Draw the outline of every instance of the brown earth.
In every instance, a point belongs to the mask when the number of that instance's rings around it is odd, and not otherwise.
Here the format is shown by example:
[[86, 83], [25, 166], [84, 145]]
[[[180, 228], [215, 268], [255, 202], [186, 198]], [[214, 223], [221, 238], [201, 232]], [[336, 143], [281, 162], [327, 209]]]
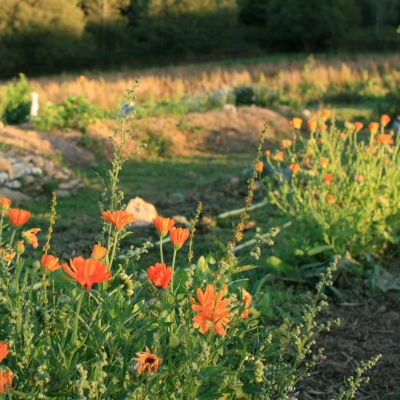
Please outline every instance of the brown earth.
[[[390, 400], [400, 399], [400, 297], [398, 292], [392, 291], [384, 293], [371, 291], [366, 285], [360, 284], [340, 287], [342, 295], [340, 300], [331, 299], [329, 313], [323, 317], [332, 320], [339, 317], [342, 322], [340, 326], [318, 336], [317, 346], [325, 349], [326, 361], [313, 370], [311, 376], [297, 386], [299, 393], [296, 397], [300, 400], [325, 400], [332, 399], [344, 382], [345, 377], [353, 374], [360, 362], [378, 354], [382, 354], [382, 358], [374, 369], [366, 374], [372, 378], [368, 385], [363, 385], [355, 398], [359, 400], [375, 399]], [[128, 147], [135, 148], [145, 134], [163, 138], [170, 141], [169, 152], [176, 155], [195, 155], [200, 153], [253, 152], [258, 143], [265, 122], [269, 122], [270, 128], [267, 133], [267, 142], [276, 143], [278, 137], [286, 135], [290, 132], [288, 121], [279, 115], [267, 110], [252, 107], [238, 110], [237, 114], [215, 111], [204, 114], [189, 114], [179, 120], [172, 118], [152, 118], [135, 120], [133, 136]], [[76, 132], [54, 134], [34, 132], [29, 125], [19, 127], [6, 127], [0, 130], [1, 137], [0, 142], [9, 146], [9, 152], [13, 154], [24, 154], [33, 153], [47, 156], [52, 160], [59, 158], [71, 166], [85, 166], [97, 160], [96, 156], [87, 148], [83, 148], [80, 144], [83, 134]], [[91, 126], [87, 135], [99, 143], [107, 158], [111, 157], [111, 151], [108, 145], [108, 136], [112, 134], [113, 122]], [[219, 192], [210, 189], [208, 194], [210, 203], [221, 205], [221, 212], [227, 210], [222, 207], [225, 203]], [[162, 211], [167, 215], [173, 215], [172, 203], [170, 214], [167, 203]], [[397, 271], [400, 263], [396, 261], [391, 264], [393, 272]], [[213, 193], [217, 193], [219, 197], [212, 200]], [[230, 193], [226, 193], [226, 197], [230, 197]]]

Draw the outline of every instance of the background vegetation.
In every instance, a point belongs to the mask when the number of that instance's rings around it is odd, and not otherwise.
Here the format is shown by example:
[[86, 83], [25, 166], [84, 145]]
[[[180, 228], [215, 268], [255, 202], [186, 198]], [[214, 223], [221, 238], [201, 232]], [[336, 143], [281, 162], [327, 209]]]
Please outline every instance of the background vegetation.
[[399, 49], [399, 38], [395, 35], [400, 13], [400, 0], [338, 0], [334, 2], [327, 0], [234, 0], [207, 0], [194, 2], [189, 0], [39, 0], [34, 2], [27, 0], [3, 0], [0, 5], [0, 78], [16, 77], [20, 71], [32, 76], [63, 71], [114, 67], [124, 65], [132, 67], [167, 64], [177, 64], [195, 61], [264, 54], [274, 52], [313, 52], [392, 51]]

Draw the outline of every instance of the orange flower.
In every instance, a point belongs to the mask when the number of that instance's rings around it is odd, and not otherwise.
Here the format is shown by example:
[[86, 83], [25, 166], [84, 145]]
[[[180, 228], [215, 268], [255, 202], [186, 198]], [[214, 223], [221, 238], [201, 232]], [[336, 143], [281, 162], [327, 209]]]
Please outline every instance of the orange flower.
[[6, 249], [6, 251], [4, 254], [2, 248], [0, 248], [0, 254], [6, 262], [10, 263], [13, 258], [14, 258], [16, 253], [14, 252], [10, 252], [9, 250], [11, 249]]
[[266, 150], [265, 152], [265, 156], [268, 157], [272, 156], [271, 155], [271, 154], [270, 150]]
[[97, 244], [95, 244], [93, 248], [92, 253], [91, 255], [94, 260], [100, 261], [104, 258], [107, 253], [107, 248], [101, 246]]
[[346, 133], [342, 132], [339, 133], [339, 138], [344, 140], [344, 138], [345, 140], [347, 136]]
[[301, 118], [294, 118], [290, 121], [289, 122], [292, 128], [296, 129], [300, 129], [303, 121], [302, 120]]
[[90, 258], [85, 260], [81, 257], [76, 257], [70, 260], [70, 268], [65, 262], [62, 266], [65, 272], [70, 275], [73, 279], [71, 280], [78, 282], [81, 286], [86, 286], [87, 290], [91, 290], [93, 284], [107, 281], [112, 280], [110, 276], [111, 272], [106, 265], [99, 261], [94, 260]]
[[319, 124], [319, 129], [323, 132], [327, 131], [328, 126], [326, 125], [328, 124], [321, 124], [320, 126]]
[[109, 210], [102, 212], [101, 218], [113, 224], [118, 230], [122, 229], [127, 225], [135, 221], [134, 215], [129, 213], [125, 210], [121, 210], [113, 212]]
[[326, 174], [324, 178], [324, 182], [327, 184], [330, 184], [333, 180], [334, 179], [332, 175], [330, 174]]
[[326, 197], [328, 204], [330, 204], [330, 205], [335, 203], [336, 200], [335, 199], [333, 195], [329, 194], [327, 194]]
[[20, 228], [27, 222], [30, 217], [31, 213], [28, 211], [23, 210], [14, 208], [15, 209], [11, 208], [7, 211], [9, 212], [9, 216], [12, 227], [16, 230]]
[[53, 272], [58, 269], [62, 267], [61, 266], [59, 263], [59, 258], [54, 257], [53, 255], [43, 254], [41, 260], [41, 265], [46, 269], [51, 272]]
[[378, 122], [371, 122], [368, 126], [368, 128], [373, 135], [377, 133], [379, 129], [380, 125]]
[[390, 121], [391, 119], [388, 114], [383, 114], [380, 118], [380, 122], [384, 128]]
[[180, 228], [172, 227], [170, 230], [170, 239], [175, 249], [179, 250], [188, 238], [190, 234], [189, 230], [184, 228]]
[[328, 120], [331, 116], [331, 111], [327, 109], [324, 109], [321, 114], [321, 117], [324, 121]]
[[308, 123], [308, 128], [312, 134], [313, 133], [316, 131], [317, 127], [317, 121], [315, 120], [308, 120], [307, 125]]
[[166, 264], [162, 263], [157, 263], [153, 266], [149, 267], [148, 271], [147, 272], [150, 280], [154, 285], [155, 286], [160, 288], [161, 287], [165, 289], [169, 288], [168, 282], [169, 283], [172, 277], [172, 270], [171, 268], [166, 266]]
[[256, 166], [256, 170], [261, 173], [262, 172], [263, 172], [264, 167], [264, 163], [261, 161], [259, 161]]
[[203, 334], [207, 332], [211, 324], [213, 328], [213, 333], [217, 333], [221, 336], [226, 334], [225, 325], [227, 328], [230, 318], [229, 311], [226, 307], [232, 302], [228, 299], [222, 300], [222, 297], [227, 293], [221, 290], [220, 292], [216, 293], [213, 285], [209, 284], [203, 294], [202, 288], [198, 288], [196, 292], [199, 303], [197, 303], [193, 297], [189, 297], [192, 304], [192, 310], [200, 312], [192, 319], [194, 322], [193, 326], [195, 329], [200, 328], [200, 332]]
[[0, 395], [4, 395], [7, 388], [12, 388], [12, 381], [13, 375], [12, 371], [8, 368], [4, 367], [0, 367]]
[[320, 136], [318, 139], [318, 144], [322, 144], [323, 142], [323, 140]]
[[11, 204], [11, 200], [7, 198], [0, 198], [0, 208], [2, 212], [4, 212], [8, 210]]
[[293, 143], [292, 140], [288, 139], [283, 139], [281, 142], [281, 148], [284, 149], [291, 147]]
[[329, 163], [329, 159], [324, 157], [322, 157], [321, 160], [321, 166], [322, 168], [326, 168]]
[[275, 155], [272, 158], [276, 161], [283, 161], [284, 159], [284, 152], [281, 151], [279, 152]]
[[358, 131], [362, 129], [363, 128], [363, 124], [360, 122], [355, 122], [354, 125], [355, 130]]
[[296, 174], [300, 171], [301, 167], [300, 164], [296, 163], [297, 164], [291, 164], [289, 167], [289, 169], [293, 172], [291, 173]]
[[364, 182], [364, 178], [365, 179], [363, 175], [359, 174], [355, 174], [354, 178], [355, 180], [356, 181], [360, 183]]
[[28, 243], [32, 245], [33, 248], [37, 248], [38, 246], [38, 240], [36, 236], [37, 233], [41, 231], [42, 230], [38, 228], [34, 228], [27, 231], [24, 231], [22, 234], [23, 239], [25, 239]]
[[9, 352], [8, 345], [0, 342], [0, 362], [2, 362], [4, 358], [8, 355]]
[[168, 218], [164, 218], [160, 216], [157, 216], [153, 221], [157, 230], [162, 238], [166, 236], [170, 230], [175, 224], [175, 220]]
[[149, 349], [146, 346], [146, 351], [144, 352], [139, 352], [135, 354], [139, 357], [133, 359], [137, 361], [135, 368], [138, 371], [138, 375], [141, 375], [146, 369], [148, 372], [148, 376], [152, 373], [156, 373], [162, 361], [159, 357], [154, 354], [150, 353]]
[[394, 143], [393, 138], [390, 134], [378, 134], [376, 138], [381, 144], [392, 144]]
[[242, 303], [245, 304], [245, 309], [242, 314], [241, 316], [243, 319], [248, 317], [249, 313], [248, 308], [250, 307], [252, 299], [252, 296], [246, 290], [242, 288]]

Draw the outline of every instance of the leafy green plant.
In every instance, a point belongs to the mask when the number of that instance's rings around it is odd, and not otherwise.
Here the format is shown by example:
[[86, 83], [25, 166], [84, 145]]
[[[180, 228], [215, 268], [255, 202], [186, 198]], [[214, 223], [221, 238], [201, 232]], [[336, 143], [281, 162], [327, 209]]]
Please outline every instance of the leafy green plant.
[[27, 121], [29, 117], [31, 101], [30, 96], [32, 89], [27, 79], [24, 74], [19, 74], [19, 82], [12, 82], [5, 85], [1, 88], [0, 111], [0, 121], [6, 124], [19, 124]]

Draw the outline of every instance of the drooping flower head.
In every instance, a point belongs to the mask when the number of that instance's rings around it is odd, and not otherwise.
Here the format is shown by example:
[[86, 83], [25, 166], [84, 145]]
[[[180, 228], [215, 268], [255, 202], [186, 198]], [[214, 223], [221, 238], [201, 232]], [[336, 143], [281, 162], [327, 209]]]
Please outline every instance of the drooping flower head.
[[11, 200], [7, 198], [0, 198], [0, 208], [2, 212], [7, 212], [11, 204]]
[[196, 292], [199, 303], [192, 297], [189, 298], [192, 303], [192, 310], [200, 312], [192, 319], [194, 323], [193, 326], [195, 329], [199, 328], [200, 332], [203, 334], [207, 332], [210, 326], [212, 326], [213, 332], [222, 336], [226, 334], [225, 326], [227, 327], [230, 320], [229, 308], [225, 308], [232, 302], [228, 299], [221, 299], [227, 294], [225, 290], [221, 290], [215, 294], [216, 290], [212, 284], [208, 284], [204, 292], [199, 287]]
[[94, 260], [100, 261], [104, 258], [107, 253], [107, 248], [104, 247], [97, 244], [95, 244], [93, 248], [92, 253], [91, 255]]
[[391, 119], [389, 115], [385, 114], [383, 114], [380, 118], [380, 122], [384, 128], [385, 126], [386, 128], [386, 126], [390, 121]]
[[1, 342], [0, 343], [0, 362], [2, 362], [4, 358], [8, 355], [9, 351], [8, 345]]
[[295, 176], [301, 169], [301, 168], [300, 164], [296, 163], [295, 164], [291, 164], [289, 167], [289, 168]]
[[10, 390], [12, 387], [12, 381], [13, 375], [12, 371], [8, 368], [1, 366], [0, 367], [0, 395], [4, 395], [6, 390], [9, 388]]
[[113, 211], [108, 210], [102, 212], [101, 218], [111, 223], [112, 224], [119, 230], [123, 229], [125, 226], [135, 221], [135, 219], [134, 215], [129, 213], [125, 210], [120, 210], [112, 212]]
[[160, 216], [157, 216], [153, 221], [157, 231], [158, 231], [161, 238], [165, 237], [173, 226], [175, 225], [175, 221], [172, 219], [168, 218], [164, 218]]
[[93, 284], [107, 281], [111, 280], [111, 270], [108, 270], [108, 267], [100, 261], [93, 260], [92, 258], [86, 259], [80, 257], [76, 257], [70, 260], [70, 267], [65, 262], [62, 266], [65, 272], [72, 277], [72, 280], [78, 283], [83, 286], [86, 286], [87, 290], [91, 290]]
[[27, 241], [28, 243], [32, 245], [33, 248], [37, 248], [38, 246], [38, 244], [37, 233], [41, 231], [41, 229], [37, 228], [33, 228], [31, 229], [23, 232], [22, 235], [23, 239]]
[[170, 239], [175, 249], [179, 250], [183, 245], [188, 238], [190, 234], [189, 230], [184, 228], [180, 228], [172, 227], [170, 230]]
[[390, 134], [378, 134], [376, 137], [377, 141], [382, 144], [392, 144], [394, 143], [393, 138]]
[[24, 210], [14, 208], [10, 208], [8, 211], [11, 225], [15, 230], [19, 229], [29, 220], [31, 213], [31, 212]]
[[301, 118], [294, 118], [290, 121], [289, 122], [292, 128], [296, 129], [300, 129], [303, 121], [302, 120]]
[[378, 132], [380, 125], [378, 122], [371, 122], [368, 126], [368, 128], [372, 135], [376, 134]]
[[139, 352], [135, 354], [139, 357], [133, 359], [136, 361], [135, 369], [137, 370], [138, 375], [140, 375], [145, 371], [147, 370], [148, 374], [149, 375], [157, 372], [162, 361], [158, 356], [150, 352], [148, 348], [146, 346], [146, 351], [144, 352]]
[[166, 264], [162, 263], [157, 263], [153, 266], [150, 266], [147, 271], [148, 275], [148, 277], [155, 287], [167, 289], [169, 288], [169, 283], [172, 277], [172, 271], [171, 267], [167, 267]]
[[59, 263], [59, 258], [57, 258], [52, 255], [47, 254], [43, 254], [41, 258], [41, 265], [46, 269], [51, 272], [53, 272], [58, 269], [62, 267], [61, 266]]

